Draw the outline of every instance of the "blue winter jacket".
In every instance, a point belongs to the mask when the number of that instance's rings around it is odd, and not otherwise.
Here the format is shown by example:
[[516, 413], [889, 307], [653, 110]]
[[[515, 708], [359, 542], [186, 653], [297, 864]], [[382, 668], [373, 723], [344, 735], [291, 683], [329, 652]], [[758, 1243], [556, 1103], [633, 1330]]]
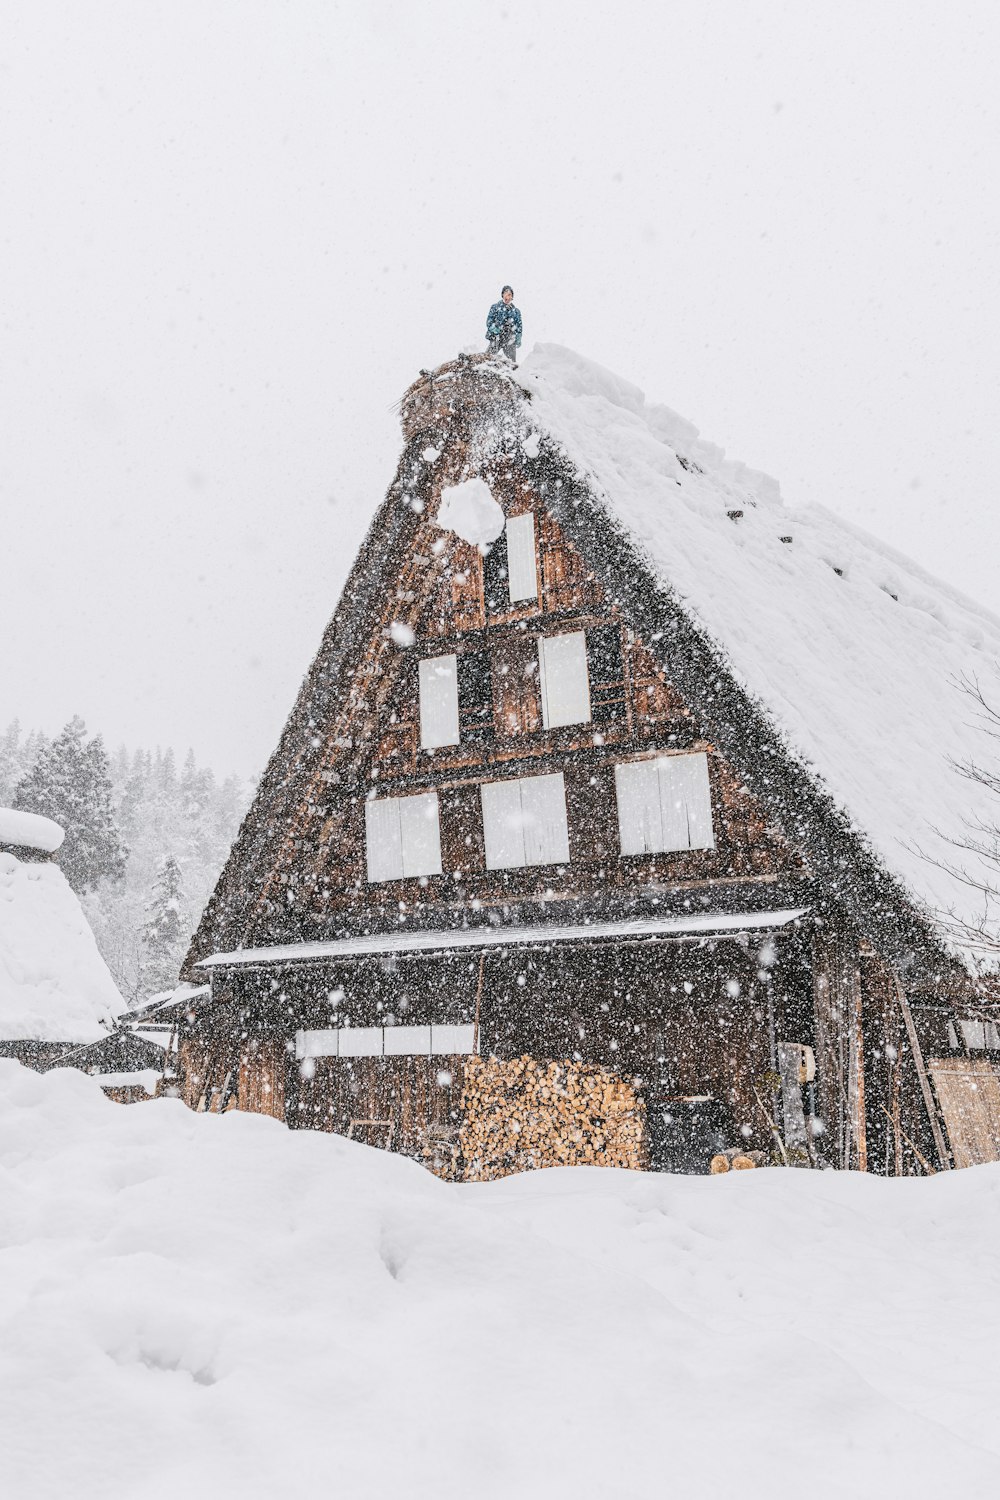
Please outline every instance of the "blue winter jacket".
[[501, 300], [492, 305], [488, 314], [486, 334], [488, 339], [496, 339], [502, 346], [514, 342], [516, 347], [520, 347], [522, 336], [522, 321], [520, 312], [513, 303], [507, 305]]

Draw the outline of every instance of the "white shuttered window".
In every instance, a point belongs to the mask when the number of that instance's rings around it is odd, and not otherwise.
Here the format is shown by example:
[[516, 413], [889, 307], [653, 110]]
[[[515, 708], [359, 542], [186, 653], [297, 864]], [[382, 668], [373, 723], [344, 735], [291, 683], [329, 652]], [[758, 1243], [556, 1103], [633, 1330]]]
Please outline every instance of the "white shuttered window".
[[474, 1053], [475, 1033], [474, 1024], [465, 1025], [432, 1025], [431, 1030], [431, 1055], [452, 1055], [461, 1054], [470, 1055]]
[[584, 630], [538, 639], [543, 724], [546, 729], [587, 722], [591, 719], [586, 637]]
[[300, 1030], [295, 1034], [296, 1059], [372, 1056], [418, 1056], [425, 1057], [474, 1053], [475, 1029], [473, 1024], [422, 1025], [421, 1026], [359, 1027], [322, 1030]]
[[715, 848], [707, 757], [703, 752], [622, 764], [615, 768], [621, 852], [625, 855]]
[[323, 1030], [300, 1030], [296, 1032], [296, 1059], [335, 1057], [338, 1055], [338, 1029], [325, 1029]]
[[351, 1027], [339, 1030], [338, 1044], [338, 1057], [363, 1057], [383, 1055], [383, 1029], [379, 1027]]
[[537, 576], [534, 515], [529, 513], [510, 518], [506, 524], [509, 595], [511, 603], [537, 599]]
[[487, 869], [499, 869], [569, 862], [569, 849], [564, 780], [561, 772], [548, 775], [481, 785], [481, 792]]
[[366, 847], [368, 882], [373, 883], [409, 877], [440, 874], [442, 869], [440, 843], [438, 798], [434, 792], [408, 797], [366, 801]]
[[431, 1051], [431, 1027], [427, 1026], [397, 1026], [384, 1028], [384, 1056], [403, 1055], [429, 1056]]
[[452, 654], [419, 661], [419, 685], [421, 748], [432, 749], [459, 744], [459, 719], [457, 665], [457, 656]]

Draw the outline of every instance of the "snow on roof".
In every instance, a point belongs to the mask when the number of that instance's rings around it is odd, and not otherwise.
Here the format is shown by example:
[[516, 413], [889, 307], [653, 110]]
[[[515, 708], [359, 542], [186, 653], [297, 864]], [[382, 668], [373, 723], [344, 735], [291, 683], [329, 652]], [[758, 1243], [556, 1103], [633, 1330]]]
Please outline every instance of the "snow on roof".
[[957, 684], [964, 677], [978, 677], [988, 697], [1000, 704], [1000, 619], [872, 537], [816, 504], [786, 506], [774, 480], [728, 460], [668, 407], [647, 404], [639, 389], [561, 346], [538, 345], [515, 378], [532, 396], [530, 420], [555, 439], [573, 465], [646, 555], [655, 574], [672, 588], [797, 754], [915, 898], [934, 912], [951, 910], [970, 923], [982, 914], [975, 892], [934, 861], [957, 863], [974, 872], [976, 862], [949, 842], [969, 835], [969, 819], [995, 822], [999, 810], [984, 790], [958, 775], [953, 763], [995, 763], [996, 751]]
[[372, 934], [332, 940], [275, 945], [215, 954], [196, 963], [198, 968], [283, 962], [401, 952], [437, 952], [496, 946], [537, 945], [548, 946], [554, 943], [617, 939], [622, 940], [675, 936], [697, 937], [726, 933], [736, 934], [785, 926], [807, 914], [805, 908], [735, 913], [694, 913], [681, 917], [662, 917], [581, 924], [525, 926], [502, 925], [448, 930], [423, 930]]
[[78, 900], [58, 866], [49, 862], [27, 863], [8, 853], [0, 853], [0, 1039], [64, 1043], [86, 1043], [99, 1040], [125, 1005], [102, 958]]
[[20, 810], [0, 807], [0, 844], [33, 849], [52, 854], [59, 849], [65, 837], [63, 829], [54, 821], [43, 816]]

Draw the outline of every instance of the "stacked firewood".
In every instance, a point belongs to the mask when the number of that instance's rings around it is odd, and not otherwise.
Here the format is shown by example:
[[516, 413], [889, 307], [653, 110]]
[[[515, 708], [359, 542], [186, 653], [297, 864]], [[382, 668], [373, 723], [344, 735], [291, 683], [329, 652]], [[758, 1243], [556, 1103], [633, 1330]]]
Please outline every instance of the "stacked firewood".
[[466, 1181], [484, 1181], [539, 1168], [585, 1164], [640, 1169], [645, 1165], [645, 1106], [629, 1083], [601, 1067], [569, 1061], [541, 1061], [524, 1056], [506, 1062], [491, 1058], [469, 1058], [465, 1069], [459, 1149], [459, 1173]]
[[748, 1150], [744, 1148], [729, 1148], [713, 1156], [709, 1170], [713, 1176], [733, 1170], [747, 1170], [768, 1165], [768, 1158], [765, 1152], [758, 1150]]

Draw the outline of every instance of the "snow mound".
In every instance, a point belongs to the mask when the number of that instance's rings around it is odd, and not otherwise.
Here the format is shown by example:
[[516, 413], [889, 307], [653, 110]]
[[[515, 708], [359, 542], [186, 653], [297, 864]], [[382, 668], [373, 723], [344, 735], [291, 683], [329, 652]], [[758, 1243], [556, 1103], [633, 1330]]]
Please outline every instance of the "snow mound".
[[963, 679], [977, 678], [989, 700], [1000, 706], [1000, 620], [889, 547], [819, 506], [786, 506], [773, 479], [727, 458], [691, 425], [664, 406], [647, 405], [639, 389], [561, 346], [539, 345], [514, 377], [532, 395], [531, 420], [548, 433], [726, 657], [737, 679], [760, 702], [795, 754], [810, 767], [887, 865], [925, 908], [976, 923], [982, 906], [973, 889], [946, 866], [960, 864], [973, 876], [989, 873], [956, 845], [976, 823], [994, 824], [999, 810], [987, 791], [963, 778], [955, 767], [968, 763], [996, 765], [996, 747], [959, 685]]
[[505, 519], [503, 512], [485, 481], [480, 478], [472, 478], [454, 486], [447, 486], [442, 489], [436, 524], [443, 529], [450, 530], [470, 544], [485, 547], [495, 542], [504, 529]]
[[47, 817], [20, 810], [0, 808], [0, 844], [33, 849], [48, 853], [57, 852], [64, 840], [64, 830], [55, 822]]
[[764, 1500], [805, 1489], [817, 1500], [848, 1495], [913, 1500], [994, 1494], [1000, 1435], [994, 1417], [1000, 1386], [999, 1166], [914, 1181], [774, 1170], [691, 1179], [582, 1168], [547, 1171], [486, 1186], [447, 1187], [415, 1164], [338, 1137], [287, 1129], [267, 1117], [195, 1115], [170, 1099], [123, 1107], [107, 1101], [94, 1081], [67, 1069], [41, 1076], [0, 1062], [0, 1221], [4, 1248], [0, 1300], [0, 1404], [8, 1437], [0, 1447], [0, 1491], [12, 1496], [163, 1500], [190, 1493], [265, 1497], [307, 1494], [324, 1474], [335, 1493], [375, 1500], [471, 1495], [487, 1500], [680, 1494]]
[[12, 854], [0, 852], [0, 1041], [31, 1040], [49, 1043], [86, 1043], [100, 1039], [125, 1006], [105, 964], [78, 900], [56, 864], [22, 862]]

